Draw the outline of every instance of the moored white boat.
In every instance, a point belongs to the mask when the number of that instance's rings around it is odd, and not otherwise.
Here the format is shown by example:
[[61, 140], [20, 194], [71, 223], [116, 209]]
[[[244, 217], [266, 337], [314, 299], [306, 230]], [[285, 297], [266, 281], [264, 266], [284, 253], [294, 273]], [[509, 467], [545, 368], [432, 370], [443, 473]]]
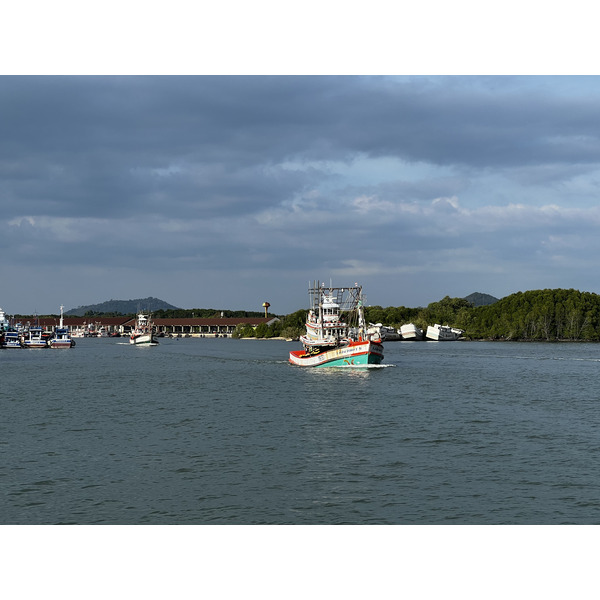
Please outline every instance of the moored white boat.
[[130, 344], [141, 345], [157, 345], [158, 343], [153, 332], [153, 325], [148, 315], [139, 312], [136, 319], [136, 325], [130, 336]]
[[401, 325], [400, 332], [403, 340], [414, 341], [419, 341], [424, 339], [423, 330], [419, 328], [413, 323]]
[[1, 307], [0, 310], [0, 332], [6, 331], [10, 329], [10, 323], [8, 319], [6, 317], [5, 312]]
[[447, 326], [436, 324], [433, 326], [428, 326], [426, 334], [426, 339], [434, 341], [454, 341], [459, 339], [465, 331]]
[[62, 305], [60, 308], [60, 321], [59, 325], [55, 330], [52, 336], [49, 341], [49, 346], [52, 348], [69, 348], [74, 347], [76, 343], [71, 337], [68, 328], [64, 326], [63, 315], [63, 311], [64, 307]]
[[24, 346], [22, 336], [20, 331], [12, 329], [3, 332], [2, 334], [3, 338], [2, 343], [2, 348], [23, 348]]
[[380, 364], [384, 357], [383, 348], [379, 333], [368, 333], [364, 318], [362, 287], [357, 284], [352, 288], [327, 288], [316, 280], [310, 290], [311, 306], [308, 312], [306, 323], [306, 334], [300, 337], [304, 349], [290, 352], [289, 362], [296, 365], [318, 367], [361, 367]]
[[0, 307], [0, 348], [24, 348], [21, 326], [13, 327], [9, 319], [6, 318], [5, 311]]
[[398, 331], [392, 327], [382, 325], [380, 322], [376, 324], [369, 324], [368, 333], [379, 337], [382, 342], [391, 341], [398, 341], [402, 339], [402, 337]]
[[42, 327], [34, 326], [35, 327], [30, 327], [24, 331], [23, 336], [23, 343], [24, 347], [29, 348], [47, 348], [49, 336], [42, 329]]

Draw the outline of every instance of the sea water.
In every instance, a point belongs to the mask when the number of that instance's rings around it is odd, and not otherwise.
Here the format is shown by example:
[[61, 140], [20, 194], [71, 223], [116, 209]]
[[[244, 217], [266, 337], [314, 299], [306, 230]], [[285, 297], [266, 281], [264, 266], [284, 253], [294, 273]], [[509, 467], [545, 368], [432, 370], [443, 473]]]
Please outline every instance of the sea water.
[[301, 368], [288, 364], [288, 353], [300, 344], [278, 340], [162, 339], [156, 347], [136, 347], [119, 338], [84, 338], [72, 349], [9, 349], [0, 351], [0, 457], [1, 524], [600, 524], [600, 345], [580, 343], [396, 342], [386, 343], [383, 365], [362, 370]]

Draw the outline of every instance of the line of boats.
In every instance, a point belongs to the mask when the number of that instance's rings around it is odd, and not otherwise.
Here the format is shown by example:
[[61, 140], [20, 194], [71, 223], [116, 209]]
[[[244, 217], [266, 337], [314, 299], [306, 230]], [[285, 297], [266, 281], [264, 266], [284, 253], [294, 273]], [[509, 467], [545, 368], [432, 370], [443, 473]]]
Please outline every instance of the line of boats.
[[369, 331], [379, 334], [383, 341], [422, 341], [426, 340], [437, 341], [454, 341], [459, 339], [464, 335], [464, 330], [444, 325], [436, 324], [432, 326], [428, 326], [425, 332], [412, 323], [403, 325], [397, 330], [391, 327], [384, 326], [380, 324], [370, 324]]
[[[71, 334], [68, 327], [64, 326], [63, 312], [64, 307], [60, 306], [60, 324], [52, 330], [45, 330], [37, 324], [25, 323], [18, 323], [14, 324], [7, 318], [4, 310], [0, 308], [0, 348], [4, 349], [11, 348], [72, 348], [77, 344], [73, 338], [78, 334]], [[141, 313], [137, 315], [135, 327], [130, 335], [129, 342], [135, 345], [154, 345], [158, 344], [149, 315]]]
[[64, 326], [63, 319], [63, 307], [61, 306], [60, 324], [52, 331], [45, 331], [39, 325], [24, 324], [18, 323], [14, 325], [7, 319], [4, 311], [0, 307], [0, 348], [72, 348], [76, 343], [72, 338], [67, 327]]

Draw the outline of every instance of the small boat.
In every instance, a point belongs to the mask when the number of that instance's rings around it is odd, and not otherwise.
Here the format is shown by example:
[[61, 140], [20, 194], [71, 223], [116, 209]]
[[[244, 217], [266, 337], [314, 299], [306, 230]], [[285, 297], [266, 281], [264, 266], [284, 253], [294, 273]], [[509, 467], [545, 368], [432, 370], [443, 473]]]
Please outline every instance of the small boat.
[[6, 317], [5, 312], [1, 307], [0, 309], [0, 332], [6, 331], [10, 329], [10, 322]]
[[424, 339], [423, 330], [419, 328], [413, 323], [409, 323], [401, 326], [400, 331], [403, 340], [413, 341], [419, 341]]
[[382, 325], [380, 322], [376, 324], [369, 324], [367, 332], [373, 335], [379, 336], [382, 342], [393, 341], [398, 341], [402, 339], [402, 337], [399, 332], [395, 329], [391, 327]]
[[130, 337], [130, 344], [141, 345], [157, 345], [158, 343], [153, 332], [153, 325], [148, 315], [139, 312], [136, 319], [136, 325]]
[[48, 343], [49, 337], [48, 333], [43, 331], [42, 327], [38, 326], [33, 326], [25, 330], [23, 334], [23, 343], [24, 347], [29, 348], [46, 348], [50, 345]]
[[68, 327], [64, 327], [63, 318], [63, 311], [64, 307], [60, 305], [60, 321], [59, 326], [55, 329], [54, 333], [50, 339], [49, 344], [51, 348], [69, 348], [73, 347], [77, 343], [71, 338]]
[[[6, 317], [4, 310], [0, 307], [0, 348], [12, 347], [14, 346], [7, 346], [6, 337], [6, 333], [11, 332], [12, 328], [10, 322]], [[18, 340], [18, 334], [17, 337]]]
[[426, 338], [429, 340], [438, 341], [454, 341], [459, 339], [465, 331], [447, 326], [436, 324], [433, 326], [428, 326], [426, 334]]
[[14, 329], [8, 330], [3, 332], [4, 338], [2, 344], [2, 348], [23, 348], [24, 346], [21, 332]]
[[378, 333], [368, 333], [364, 318], [364, 303], [361, 285], [348, 288], [326, 287], [316, 280], [309, 289], [311, 303], [306, 322], [306, 334], [299, 338], [303, 345], [303, 350], [291, 351], [289, 355], [289, 362], [295, 365], [319, 367], [363, 367], [380, 364], [384, 357], [381, 339]]

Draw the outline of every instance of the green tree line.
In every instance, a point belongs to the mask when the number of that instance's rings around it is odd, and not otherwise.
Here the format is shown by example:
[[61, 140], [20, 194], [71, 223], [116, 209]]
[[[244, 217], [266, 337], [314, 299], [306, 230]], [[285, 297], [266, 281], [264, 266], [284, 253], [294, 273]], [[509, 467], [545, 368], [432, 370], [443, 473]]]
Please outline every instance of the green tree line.
[[463, 298], [451, 298], [447, 296], [441, 300], [430, 304], [425, 308], [387, 307], [373, 306], [366, 308], [365, 315], [369, 322], [378, 322], [398, 328], [403, 324], [411, 322], [422, 328], [438, 323], [463, 329], [467, 338], [473, 339], [571, 341], [600, 341], [600, 295], [571, 289], [545, 289], [514, 293], [490, 305], [476, 307]]
[[244, 325], [239, 324], [233, 334], [234, 338], [250, 337], [263, 338], [267, 338], [280, 337], [296, 339], [305, 332], [305, 324], [308, 310], [300, 310], [283, 317], [279, 317], [279, 320], [269, 325], [262, 323], [255, 328], [248, 324]]

